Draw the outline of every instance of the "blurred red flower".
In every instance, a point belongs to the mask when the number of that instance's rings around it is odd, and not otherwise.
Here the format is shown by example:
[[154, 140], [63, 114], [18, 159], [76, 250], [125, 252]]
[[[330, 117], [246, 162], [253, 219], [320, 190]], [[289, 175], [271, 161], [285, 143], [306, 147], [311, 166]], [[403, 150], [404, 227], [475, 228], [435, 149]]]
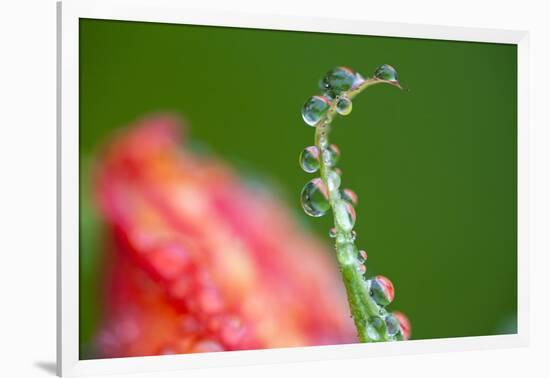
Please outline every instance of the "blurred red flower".
[[106, 148], [95, 172], [95, 190], [101, 214], [108, 228], [106, 288], [103, 324], [99, 333], [97, 343], [101, 357], [143, 356], [148, 355], [349, 343], [357, 341], [340, 278], [329, 249], [300, 226], [283, 204], [267, 193], [250, 189], [227, 165], [210, 157], [198, 156], [181, 147], [180, 127], [174, 118], [163, 116], [144, 120], [116, 137]]

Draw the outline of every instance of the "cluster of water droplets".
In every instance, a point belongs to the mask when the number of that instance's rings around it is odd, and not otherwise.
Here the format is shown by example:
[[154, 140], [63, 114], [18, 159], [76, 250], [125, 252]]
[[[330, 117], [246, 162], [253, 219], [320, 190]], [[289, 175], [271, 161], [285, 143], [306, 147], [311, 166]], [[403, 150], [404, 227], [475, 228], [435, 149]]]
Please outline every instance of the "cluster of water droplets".
[[[300, 154], [299, 161], [301, 168], [308, 173], [315, 173], [320, 171], [321, 177], [315, 177], [305, 184], [301, 192], [301, 204], [306, 214], [313, 217], [324, 216], [331, 208], [334, 214], [336, 226], [329, 230], [329, 236], [348, 249], [347, 256], [351, 256], [350, 260], [341, 262], [355, 264], [360, 275], [366, 292], [378, 308], [377, 315], [369, 317], [365, 326], [367, 335], [372, 341], [399, 340], [408, 337], [403, 328], [404, 316], [399, 317], [386, 311], [385, 307], [393, 301], [394, 293], [393, 285], [387, 277], [379, 276], [368, 279], [366, 266], [367, 254], [364, 250], [357, 250], [354, 244], [356, 233], [353, 229], [356, 219], [355, 207], [358, 203], [358, 196], [350, 189], [341, 189], [341, 171], [336, 166], [340, 157], [340, 150], [336, 145], [328, 143], [328, 139], [317, 140], [317, 145], [307, 146]], [[350, 115], [352, 108], [351, 93], [367, 81], [360, 74], [346, 67], [338, 67], [329, 71], [321, 80], [319, 84], [322, 94], [313, 96], [306, 101], [302, 109], [302, 118], [307, 125], [317, 128], [327, 126], [331, 121], [334, 113], [344, 116]], [[376, 69], [372, 78], [368, 79], [372, 82], [383, 82], [400, 87], [396, 71], [392, 66], [385, 64]]]
[[[329, 144], [320, 151], [318, 146], [310, 146], [305, 148], [300, 155], [299, 164], [306, 173], [315, 173], [324, 165], [323, 179], [315, 178], [308, 182], [301, 191], [301, 203], [306, 214], [316, 217], [326, 214], [331, 207], [330, 201], [341, 201], [343, 210], [347, 207], [343, 202], [350, 203], [349, 207], [353, 207], [353, 200], [348, 197], [335, 198], [329, 194], [339, 191], [341, 183], [341, 171], [335, 167], [340, 157], [340, 150], [335, 144]], [[352, 102], [345, 94], [365, 81], [362, 76], [345, 67], [339, 67], [329, 71], [320, 82], [320, 87], [324, 94], [313, 96], [307, 100], [302, 109], [302, 118], [307, 125], [317, 127], [326, 122], [330, 122], [328, 115], [335, 112], [341, 115], [347, 115], [351, 113], [352, 107]], [[345, 227], [350, 233], [355, 221], [355, 213], [352, 209], [343, 211], [342, 219]], [[352, 190], [345, 189], [346, 194]], [[356, 201], [356, 195], [352, 198]]]

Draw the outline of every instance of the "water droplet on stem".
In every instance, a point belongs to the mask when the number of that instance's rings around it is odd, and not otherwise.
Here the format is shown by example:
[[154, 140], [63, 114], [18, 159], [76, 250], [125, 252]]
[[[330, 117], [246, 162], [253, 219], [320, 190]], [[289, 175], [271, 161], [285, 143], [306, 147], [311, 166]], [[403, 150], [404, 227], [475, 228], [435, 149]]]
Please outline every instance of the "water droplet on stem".
[[342, 199], [347, 202], [350, 203], [355, 206], [358, 204], [358, 197], [356, 193], [353, 190], [349, 189], [343, 189], [340, 194]]
[[334, 167], [337, 163], [339, 159], [340, 155], [340, 151], [338, 147], [334, 144], [330, 144], [323, 152], [323, 163], [329, 167]]
[[338, 189], [341, 183], [341, 179], [339, 175], [334, 171], [329, 171], [326, 178], [329, 190], [330, 191], [332, 192]]
[[354, 71], [346, 67], [338, 67], [329, 71], [320, 82], [320, 87], [325, 93], [328, 97], [334, 98], [344, 92], [348, 91], [353, 88], [358, 79]]
[[305, 123], [313, 127], [317, 125], [326, 114], [330, 107], [331, 102], [327, 97], [321, 96], [314, 96], [307, 100], [302, 109], [302, 116]]
[[383, 306], [387, 305], [393, 301], [394, 297], [394, 288], [392, 282], [386, 277], [379, 275], [374, 278], [370, 280], [371, 284], [371, 295], [377, 304]]
[[366, 328], [367, 334], [370, 339], [374, 341], [380, 341], [385, 333], [385, 323], [381, 318], [377, 316], [373, 316], [367, 320]]
[[352, 101], [346, 97], [342, 97], [337, 101], [336, 108], [337, 113], [343, 116], [349, 115], [352, 111]]
[[393, 314], [389, 314], [384, 318], [386, 325], [387, 331], [390, 336], [395, 336], [401, 329], [400, 330], [400, 325], [398, 320]]
[[309, 146], [304, 149], [300, 155], [299, 160], [300, 165], [303, 170], [308, 173], [312, 173], [316, 172], [319, 168], [320, 164], [319, 157], [319, 149], [315, 146]]
[[324, 215], [331, 208], [328, 199], [328, 192], [325, 184], [320, 178], [316, 178], [306, 183], [301, 192], [301, 204], [305, 212], [312, 217], [319, 217]]
[[401, 87], [399, 83], [397, 72], [393, 66], [386, 64], [384, 64], [379, 67], [375, 70], [374, 76], [378, 79], [386, 81], [396, 86]]

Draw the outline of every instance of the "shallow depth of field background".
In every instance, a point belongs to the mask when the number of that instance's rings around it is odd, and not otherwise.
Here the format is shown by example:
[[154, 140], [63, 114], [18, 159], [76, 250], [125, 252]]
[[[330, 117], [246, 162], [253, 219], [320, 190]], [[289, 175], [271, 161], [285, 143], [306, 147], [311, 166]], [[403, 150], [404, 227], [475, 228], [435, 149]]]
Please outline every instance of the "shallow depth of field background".
[[302, 122], [299, 109], [309, 96], [320, 93], [316, 83], [328, 69], [344, 64], [368, 76], [379, 64], [392, 63], [408, 93], [389, 86], [374, 86], [356, 98], [351, 116], [336, 119], [331, 139], [343, 150], [339, 166], [343, 171], [343, 186], [352, 188], [358, 195], [357, 246], [367, 249], [369, 273], [389, 276], [396, 288], [396, 298], [390, 308], [404, 311], [412, 321], [414, 339], [514, 333], [517, 296], [516, 263], [516, 47], [511, 45], [239, 29], [94, 20], [80, 20], [80, 148], [81, 158], [80, 339], [84, 348], [94, 335], [101, 310], [99, 257], [100, 247], [99, 224], [88, 194], [88, 161], [112, 132], [150, 114], [167, 110], [186, 119], [194, 148], [226, 160], [239, 169], [251, 181], [262, 182], [274, 188], [303, 223], [331, 244], [327, 232], [332, 223], [331, 214], [317, 220], [304, 215], [299, 204], [299, 191], [312, 176], [301, 171], [296, 161], [302, 148], [313, 143], [313, 130]]

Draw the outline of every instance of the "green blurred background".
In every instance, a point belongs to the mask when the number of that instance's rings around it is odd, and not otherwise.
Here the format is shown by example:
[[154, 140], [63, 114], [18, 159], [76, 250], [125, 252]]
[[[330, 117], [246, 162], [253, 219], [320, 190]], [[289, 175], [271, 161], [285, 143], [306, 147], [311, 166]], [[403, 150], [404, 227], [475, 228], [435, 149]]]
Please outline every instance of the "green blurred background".
[[383, 62], [395, 66], [408, 93], [389, 86], [374, 86], [356, 98], [351, 116], [335, 119], [331, 140], [343, 150], [339, 166], [343, 171], [343, 186], [352, 188], [359, 195], [357, 243], [369, 253], [369, 272], [389, 276], [396, 287], [396, 299], [391, 308], [405, 312], [413, 324], [413, 339], [516, 333], [517, 286], [516, 221], [516, 110], [517, 52], [515, 45], [259, 30], [81, 19], [80, 24], [80, 154], [81, 158], [80, 337], [84, 349], [96, 331], [101, 302], [98, 291], [101, 282], [99, 224], [88, 194], [89, 163], [98, 147], [115, 130], [152, 113], [167, 111], [178, 114], [188, 122], [193, 147], [224, 158], [253, 180], [270, 184], [307, 227], [332, 244], [327, 234], [332, 216], [314, 219], [302, 213], [299, 202], [300, 189], [311, 176], [301, 171], [296, 161], [302, 148], [313, 143], [314, 130], [303, 123], [299, 110], [309, 96], [320, 93], [316, 84], [326, 71], [342, 64], [369, 76]]

